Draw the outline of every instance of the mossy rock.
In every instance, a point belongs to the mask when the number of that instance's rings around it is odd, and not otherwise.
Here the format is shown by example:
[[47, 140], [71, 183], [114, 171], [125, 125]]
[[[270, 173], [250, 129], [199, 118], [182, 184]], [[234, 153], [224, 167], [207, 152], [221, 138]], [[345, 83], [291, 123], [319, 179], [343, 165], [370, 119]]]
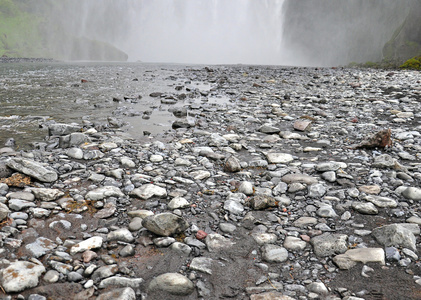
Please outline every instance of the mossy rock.
[[399, 67], [403, 69], [421, 70], [421, 55], [412, 58], [408, 60], [403, 64]]

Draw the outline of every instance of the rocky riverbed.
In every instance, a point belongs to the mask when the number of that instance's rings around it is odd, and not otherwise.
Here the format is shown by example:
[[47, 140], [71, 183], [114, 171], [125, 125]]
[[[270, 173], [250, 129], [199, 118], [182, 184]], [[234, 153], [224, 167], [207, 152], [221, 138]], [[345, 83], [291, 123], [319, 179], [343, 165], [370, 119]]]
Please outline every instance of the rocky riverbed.
[[[124, 123], [152, 113], [140, 106], [139, 99], [111, 97], [118, 111], [131, 113], [112, 114], [104, 126], [81, 117], [80, 122], [66, 123], [43, 120], [41, 125], [48, 129], [48, 138], [35, 144], [34, 149], [18, 150], [12, 141], [0, 149], [1, 299], [270, 299], [389, 300], [421, 298], [420, 226], [421, 222], [421, 126], [420, 122], [421, 72], [323, 68], [291, 68], [247, 66], [183, 68], [165, 79], [170, 89], [145, 94], [173, 114], [172, 127], [160, 135], [134, 125], [125, 127]], [[198, 82], [210, 88], [201, 90], [191, 88], [191, 82]], [[144, 137], [135, 136], [132, 132], [142, 132]]]

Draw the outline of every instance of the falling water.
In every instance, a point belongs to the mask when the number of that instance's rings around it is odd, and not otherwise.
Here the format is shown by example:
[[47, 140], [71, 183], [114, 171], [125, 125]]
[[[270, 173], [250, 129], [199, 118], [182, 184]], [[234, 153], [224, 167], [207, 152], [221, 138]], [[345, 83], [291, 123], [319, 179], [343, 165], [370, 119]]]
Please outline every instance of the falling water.
[[66, 1], [60, 8], [60, 13], [54, 12], [55, 22], [60, 23], [62, 28], [74, 35], [107, 42], [127, 53], [130, 61], [192, 63], [205, 63], [222, 64], [226, 63], [263, 64], [282, 64], [283, 60], [281, 47], [282, 33], [282, 7], [285, 0], [152, 0], [96, 0], [84, 1], [76, 0]]

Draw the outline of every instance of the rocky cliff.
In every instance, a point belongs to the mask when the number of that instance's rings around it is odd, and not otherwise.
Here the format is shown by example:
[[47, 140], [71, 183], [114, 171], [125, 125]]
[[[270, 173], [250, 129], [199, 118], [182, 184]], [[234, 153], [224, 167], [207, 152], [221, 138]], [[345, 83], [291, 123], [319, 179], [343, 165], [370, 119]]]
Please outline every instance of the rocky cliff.
[[0, 0], [0, 57], [39, 57], [63, 60], [83, 60], [106, 61], [125, 61], [129, 58], [125, 53], [114, 46], [108, 43], [83, 36], [79, 36], [74, 33], [68, 31], [63, 27], [56, 23], [52, 16], [57, 4], [48, 0], [40, 0], [34, 5], [26, 0], [15, 1], [7, 0]]
[[284, 31], [284, 43], [293, 55], [290, 60], [301, 62], [305, 65], [331, 65], [346, 64], [353, 62], [379, 61], [385, 58], [397, 59], [403, 61], [415, 55], [420, 52], [420, 33], [421, 23], [420, 0], [373, 0], [369, 1], [363, 0], [286, 0], [284, 10], [285, 14]]

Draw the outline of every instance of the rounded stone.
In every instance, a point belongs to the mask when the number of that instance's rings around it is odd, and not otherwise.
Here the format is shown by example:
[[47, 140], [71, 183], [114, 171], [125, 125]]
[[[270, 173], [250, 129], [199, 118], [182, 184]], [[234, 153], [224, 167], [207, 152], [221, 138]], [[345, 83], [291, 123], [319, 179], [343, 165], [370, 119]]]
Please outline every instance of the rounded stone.
[[170, 294], [174, 295], [187, 296], [191, 294], [194, 290], [195, 286], [194, 286], [193, 282], [186, 277], [178, 273], [166, 273], [161, 275], [160, 275], [155, 278], [150, 282], [149, 287], [149, 291], [164, 291]]

